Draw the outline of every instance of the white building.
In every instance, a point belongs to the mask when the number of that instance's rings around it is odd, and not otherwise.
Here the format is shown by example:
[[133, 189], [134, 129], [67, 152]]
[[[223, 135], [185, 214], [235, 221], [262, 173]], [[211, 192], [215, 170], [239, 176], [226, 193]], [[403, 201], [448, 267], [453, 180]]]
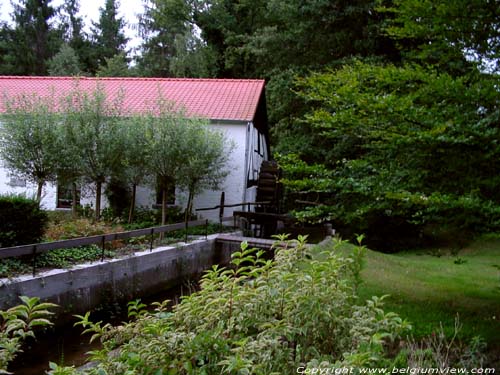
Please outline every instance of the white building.
[[[23, 94], [34, 94], [40, 96], [54, 95], [62, 97], [69, 93], [77, 84], [80, 88], [91, 92], [98, 85], [104, 89], [109, 100], [123, 94], [124, 107], [129, 111], [137, 113], [149, 109], [159, 96], [183, 108], [188, 116], [194, 116], [209, 119], [212, 126], [225, 132], [228, 139], [233, 140], [235, 147], [231, 155], [230, 167], [231, 173], [227, 176], [222, 191], [206, 191], [196, 197], [193, 208], [212, 207], [219, 204], [221, 192], [224, 191], [226, 204], [255, 201], [256, 185], [261, 162], [269, 158], [269, 150], [266, 105], [265, 98], [265, 82], [260, 80], [134, 78], [6, 77], [0, 77], [0, 115], [5, 112], [5, 99]], [[0, 160], [0, 194], [9, 193], [24, 193], [35, 196], [36, 187], [12, 176]], [[42, 206], [48, 210], [67, 209], [66, 189], [48, 183], [43, 190]], [[156, 204], [156, 193], [149, 187], [139, 187], [136, 205], [150, 207]], [[81, 204], [92, 204], [92, 193], [85, 193], [85, 188], [82, 193]], [[200, 212], [200, 216], [215, 219], [218, 214], [217, 210]], [[177, 192], [174, 204], [182, 206], [186, 203], [183, 195]], [[230, 215], [233, 210], [227, 209], [224, 215]], [[106, 205], [104, 196], [102, 206]]]

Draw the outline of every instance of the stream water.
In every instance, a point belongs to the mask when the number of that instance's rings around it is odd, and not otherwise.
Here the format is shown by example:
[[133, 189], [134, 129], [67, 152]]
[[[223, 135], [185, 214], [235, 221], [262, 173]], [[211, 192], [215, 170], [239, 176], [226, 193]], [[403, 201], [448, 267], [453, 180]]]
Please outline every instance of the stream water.
[[[74, 327], [72, 322], [63, 326], [48, 329], [44, 332], [36, 332], [36, 339], [29, 338], [23, 345], [23, 352], [19, 354], [9, 367], [9, 371], [17, 375], [44, 375], [49, 368], [49, 362], [77, 367], [84, 364], [87, 357], [86, 353], [99, 348], [101, 344], [97, 341], [91, 344], [89, 342], [91, 335], [81, 335], [83, 330], [80, 326]], [[163, 301], [167, 299], [171, 300], [173, 305], [178, 302], [180, 296], [188, 294], [197, 286], [191, 285], [183, 284], [176, 287], [170, 288], [158, 294], [148, 296], [141, 299], [142, 302], [148, 305], [155, 301]], [[93, 321], [97, 321], [102, 320], [114, 324], [118, 324], [126, 319], [127, 306], [125, 301], [123, 304], [118, 304], [114, 306], [113, 311], [100, 311], [90, 315]]]

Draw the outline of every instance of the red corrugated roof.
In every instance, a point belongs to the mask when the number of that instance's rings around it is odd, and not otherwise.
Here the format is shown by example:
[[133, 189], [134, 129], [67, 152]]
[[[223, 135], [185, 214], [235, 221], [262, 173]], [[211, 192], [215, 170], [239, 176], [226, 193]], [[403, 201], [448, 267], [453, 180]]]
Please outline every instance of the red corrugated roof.
[[6, 96], [11, 97], [23, 94], [36, 94], [42, 96], [48, 96], [52, 94], [62, 97], [78, 85], [82, 90], [91, 91], [99, 84], [103, 86], [109, 99], [116, 98], [121, 92], [124, 96], [124, 108], [129, 111], [138, 113], [151, 109], [157, 101], [160, 93], [162, 98], [176, 103], [176, 105], [184, 109], [188, 115], [201, 117], [216, 120], [231, 120], [250, 121], [254, 118], [259, 100], [265, 84], [264, 80], [216, 79], [180, 79], [158, 78], [96, 78], [82, 77], [78, 78], [64, 77], [30, 77], [0, 76], [0, 112], [5, 112], [4, 101]]

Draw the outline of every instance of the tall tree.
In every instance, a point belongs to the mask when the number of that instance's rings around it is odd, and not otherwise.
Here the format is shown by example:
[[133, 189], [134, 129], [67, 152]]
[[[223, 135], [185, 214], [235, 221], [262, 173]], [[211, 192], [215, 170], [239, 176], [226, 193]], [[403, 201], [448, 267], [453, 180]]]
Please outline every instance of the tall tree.
[[92, 48], [91, 43], [87, 34], [84, 30], [84, 19], [79, 15], [80, 9], [80, 4], [79, 0], [67, 0], [62, 6], [60, 10], [62, 22], [64, 29], [64, 40], [75, 52], [83, 70], [89, 73], [94, 73], [97, 68], [97, 66], [92, 54]]
[[126, 24], [124, 19], [118, 15], [119, 2], [116, 0], [106, 0], [104, 8], [99, 8], [100, 14], [99, 20], [97, 23], [93, 23], [92, 33], [93, 49], [94, 47], [95, 58], [99, 66], [104, 66], [106, 63], [105, 58], [111, 58], [122, 53], [126, 53], [125, 48], [128, 40], [125, 35], [123, 30]]
[[48, 62], [48, 71], [49, 75], [54, 76], [76, 76], [82, 73], [80, 61], [73, 48], [66, 44], [63, 44], [59, 52], [51, 58]]
[[397, 41], [406, 58], [421, 64], [432, 64], [455, 75], [460, 75], [470, 72], [477, 65], [483, 69], [499, 71], [500, 67], [500, 13], [498, 2], [487, 0], [438, 0], [434, 1], [426, 0], [394, 0], [390, 5], [379, 7], [377, 11], [390, 14], [386, 32]]
[[180, 146], [183, 147], [184, 162], [177, 175], [176, 181], [180, 189], [188, 192], [188, 199], [186, 207], [185, 216], [186, 223], [191, 216], [194, 197], [204, 190], [209, 189], [215, 190], [220, 188], [229, 173], [228, 164], [233, 147], [233, 144], [226, 139], [224, 133], [209, 128], [209, 124], [206, 120], [193, 118], [186, 121], [182, 129], [182, 141]]
[[139, 32], [143, 39], [141, 47], [141, 54], [138, 59], [138, 64], [144, 75], [168, 77], [214, 77], [218, 71], [215, 67], [215, 56], [214, 52], [199, 35], [199, 29], [193, 21], [193, 10], [190, 3], [185, 0], [144, 0], [145, 11], [139, 20]]
[[36, 96], [21, 95], [13, 98], [7, 98], [7, 114], [2, 120], [2, 125], [0, 135], [0, 157], [5, 161], [7, 168], [17, 175], [37, 185], [36, 199], [40, 203], [42, 196], [43, 188], [46, 182], [55, 180], [57, 168], [57, 153], [58, 149], [56, 133], [57, 122], [56, 107], [53, 98], [44, 98]]
[[108, 98], [103, 89], [98, 84], [92, 92], [86, 92], [77, 85], [63, 103], [63, 112], [65, 116], [65, 125], [73, 128], [72, 134], [72, 150], [78, 150], [81, 163], [81, 175], [85, 181], [94, 184], [96, 196], [95, 205], [95, 217], [98, 221], [100, 216], [102, 189], [103, 184], [122, 167], [121, 160], [122, 141], [119, 128], [121, 119], [122, 106], [121, 97], [115, 98]]
[[173, 103], [170, 103], [159, 97], [156, 108], [151, 110], [146, 119], [146, 126], [144, 134], [146, 138], [146, 146], [149, 153], [149, 157], [151, 169], [151, 174], [156, 177], [157, 186], [161, 188], [162, 204], [162, 225], [166, 223], [168, 192], [175, 182], [179, 170], [183, 165], [185, 156], [183, 154], [183, 128], [187, 120], [184, 115], [175, 110]]
[[127, 184], [132, 187], [130, 205], [129, 209], [128, 222], [132, 222], [135, 210], [137, 186], [144, 184], [151, 174], [151, 163], [150, 161], [152, 153], [149, 147], [151, 143], [145, 135], [146, 133], [148, 119], [143, 116], [135, 115], [128, 117], [121, 129], [124, 141], [123, 156], [124, 162], [123, 181]]
[[201, 36], [216, 55], [217, 77], [266, 78], [268, 82], [266, 90], [270, 123], [272, 127], [279, 123], [281, 127], [271, 134], [279, 134], [279, 138], [284, 134], [296, 132], [290, 117], [303, 115], [304, 105], [293, 93], [295, 77], [308, 74], [311, 70], [321, 70], [328, 66], [334, 66], [343, 60], [355, 56], [366, 57], [370, 56], [397, 61], [400, 57], [399, 51], [395, 47], [395, 43], [381, 30], [386, 14], [376, 12], [377, 0], [332, 1], [318, 0], [303, 1], [299, 0], [260, 0], [256, 1], [244, 0], [200, 0], [193, 4], [194, 19], [201, 30]]
[[17, 4], [13, 4], [14, 10], [11, 16], [14, 24], [12, 28], [5, 25], [2, 29], [4, 39], [3, 43], [8, 46], [4, 49], [7, 55], [2, 57], [3, 62], [8, 64], [10, 70], [9, 74], [22, 75], [47, 75], [47, 70], [46, 63], [58, 50], [62, 40], [62, 33], [60, 29], [55, 27], [53, 20], [56, 14], [56, 9], [50, 5], [53, 0], [22, 0]]

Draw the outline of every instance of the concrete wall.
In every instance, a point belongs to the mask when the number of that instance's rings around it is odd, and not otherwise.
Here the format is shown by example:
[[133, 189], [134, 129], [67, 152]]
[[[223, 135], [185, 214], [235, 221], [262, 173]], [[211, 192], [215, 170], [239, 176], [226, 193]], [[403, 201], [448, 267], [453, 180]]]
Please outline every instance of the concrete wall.
[[230, 259], [230, 253], [239, 247], [229, 244], [215, 246], [217, 235], [212, 235], [206, 240], [197, 240], [187, 244], [180, 244], [176, 247], [167, 246], [136, 253], [125, 258], [109, 260], [76, 266], [68, 270], [57, 269], [41, 273], [33, 277], [27, 275], [12, 279], [0, 279], [0, 311], [20, 303], [18, 296], [23, 295], [40, 297], [44, 301], [49, 301], [57, 304], [62, 307], [57, 311], [59, 318], [69, 313], [74, 314], [81, 314], [98, 306], [131, 300], [140, 296], [154, 294], [180, 283], [187, 278], [196, 277], [214, 264], [227, 264]]

